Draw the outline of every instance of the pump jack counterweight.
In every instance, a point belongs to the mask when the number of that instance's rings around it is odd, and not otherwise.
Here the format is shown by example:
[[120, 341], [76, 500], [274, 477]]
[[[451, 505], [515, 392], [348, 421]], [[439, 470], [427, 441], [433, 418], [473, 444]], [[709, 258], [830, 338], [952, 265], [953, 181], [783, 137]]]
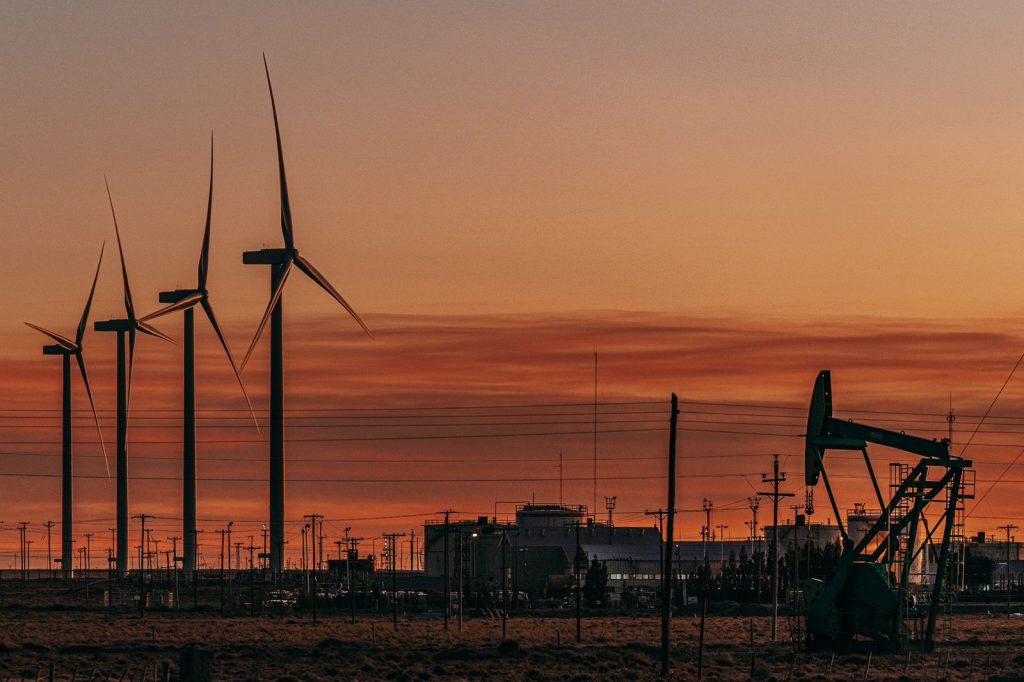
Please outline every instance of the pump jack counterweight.
[[[972, 476], [971, 461], [950, 455], [950, 439], [932, 440], [832, 417], [831, 371], [823, 370], [818, 374], [811, 399], [805, 443], [805, 483], [810, 491], [821, 478], [837, 519], [844, 546], [834, 574], [827, 581], [809, 580], [805, 585], [808, 643], [811, 648], [843, 651], [862, 641], [872, 650], [933, 649], [936, 620], [943, 590], [957, 508], [968, 495], [965, 490], [965, 472]], [[824, 456], [828, 450], [861, 451], [882, 512], [863, 537], [852, 538], [839, 518], [839, 508], [827, 475]], [[882, 497], [867, 449], [868, 444], [881, 445], [919, 456], [920, 460], [894, 489], [888, 503]], [[913, 573], [914, 563], [928, 550], [938, 557], [929, 595], [926, 576]], [[925, 513], [929, 509], [941, 511], [937, 525], [929, 531]], [[907, 623], [913, 618], [925, 621], [916, 629]], [[915, 549], [921, 526], [928, 532]]]

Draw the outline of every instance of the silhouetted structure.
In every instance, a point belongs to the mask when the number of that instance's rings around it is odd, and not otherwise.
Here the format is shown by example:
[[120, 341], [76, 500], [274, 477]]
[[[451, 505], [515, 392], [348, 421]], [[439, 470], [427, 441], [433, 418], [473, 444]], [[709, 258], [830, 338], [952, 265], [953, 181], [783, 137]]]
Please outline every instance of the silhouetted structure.
[[169, 305], [142, 318], [143, 322], [178, 311], [184, 311], [183, 348], [184, 385], [183, 391], [183, 569], [186, 577], [190, 578], [196, 564], [196, 519], [197, 511], [196, 488], [196, 450], [194, 308], [198, 305], [202, 307], [226, 354], [258, 430], [258, 423], [228, 345], [215, 317], [207, 288], [211, 226], [213, 179], [213, 140], [211, 135], [210, 176], [206, 221], [198, 268], [198, 281], [196, 289], [179, 289], [159, 293], [159, 301]]
[[116, 216], [108, 184], [107, 191], [117, 238], [122, 274], [126, 318], [97, 322], [93, 325], [96, 332], [117, 332], [117, 387], [116, 482], [116, 525], [117, 529], [116, 558], [116, 570], [124, 575], [128, 568], [128, 522], [127, 431], [134, 352], [137, 332], [139, 332], [173, 342], [168, 336], [136, 317]]
[[[71, 578], [73, 570], [73, 457], [71, 371], [70, 360], [73, 355], [78, 365], [90, 404], [109, 477], [109, 465], [83, 356], [83, 339], [103, 257], [102, 247], [94, 279], [73, 340], [30, 323], [24, 323], [54, 340], [56, 344], [43, 346], [43, 355], [59, 355], [62, 359], [62, 531], [62, 572], [65, 578]], [[49, 563], [49, 530], [51, 522], [47, 524], [47, 554]], [[47, 565], [47, 571], [52, 570], [52, 565]]]
[[242, 364], [244, 369], [268, 321], [271, 323], [270, 374], [270, 444], [269, 460], [270, 569], [278, 575], [284, 567], [284, 454], [283, 377], [283, 308], [282, 293], [293, 264], [326, 291], [347, 310], [369, 336], [369, 330], [355, 311], [313, 265], [299, 254], [293, 240], [293, 230], [279, 125], [268, 65], [263, 57], [273, 113], [278, 157], [281, 206], [281, 227], [285, 248], [265, 249], [243, 253], [243, 264], [271, 265], [271, 294], [269, 302]]
[[[661, 570], [661, 536], [656, 527], [619, 525], [612, 528], [591, 521], [584, 505], [529, 504], [517, 506], [515, 523], [505, 523], [485, 517], [468, 520], [451, 521], [448, 525], [449, 544], [458, 548], [461, 536], [465, 542], [463, 562], [469, 593], [496, 594], [502, 583], [503, 570], [502, 561], [506, 560], [513, 595], [522, 590], [538, 597], [547, 597], [549, 592], [569, 590], [573, 577], [573, 560], [576, 550], [575, 522], [581, 522], [580, 543], [588, 562], [596, 556], [616, 576], [614, 587], [621, 591], [640, 584], [658, 586]], [[424, 574], [429, 577], [440, 577], [445, 574], [444, 539], [446, 535], [444, 521], [429, 520], [424, 524]], [[458, 573], [458, 552], [450, 552], [448, 573]], [[502, 536], [509, 544], [503, 558]]]

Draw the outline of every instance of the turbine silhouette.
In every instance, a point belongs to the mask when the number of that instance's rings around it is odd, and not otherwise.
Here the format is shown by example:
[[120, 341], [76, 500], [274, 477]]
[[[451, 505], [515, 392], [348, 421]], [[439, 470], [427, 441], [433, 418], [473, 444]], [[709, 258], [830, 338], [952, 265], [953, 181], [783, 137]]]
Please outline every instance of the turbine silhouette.
[[110, 476], [109, 464], [83, 355], [83, 341], [105, 248], [105, 243], [101, 250], [94, 279], [73, 340], [31, 323], [24, 323], [55, 341], [55, 345], [43, 346], [43, 355], [58, 355], [62, 357], [63, 374], [62, 423], [62, 544], [61, 558], [62, 572], [65, 578], [71, 578], [73, 569], [73, 453], [72, 430], [71, 357], [75, 358], [90, 405], [104, 458], [108, 480]]
[[98, 332], [117, 332], [117, 436], [116, 459], [116, 494], [117, 498], [116, 525], [116, 570], [123, 575], [128, 570], [128, 517], [127, 442], [128, 410], [130, 404], [136, 334], [140, 333], [161, 338], [172, 343], [172, 339], [136, 316], [116, 215], [109, 186], [105, 179], [106, 187], [117, 239], [123, 283], [125, 318], [96, 322], [93, 329]]
[[283, 407], [283, 321], [282, 295], [284, 287], [293, 266], [301, 271], [334, 298], [355, 320], [368, 335], [372, 336], [368, 328], [353, 308], [307, 258], [300, 256], [295, 244], [279, 123], [268, 65], [264, 54], [264, 63], [274, 120], [278, 162], [281, 208], [281, 228], [285, 248], [243, 252], [243, 264], [271, 265], [271, 293], [268, 305], [241, 365], [244, 369], [268, 322], [271, 321], [270, 382], [270, 464], [269, 469], [270, 487], [270, 567], [272, 572], [279, 575], [283, 567], [284, 533], [284, 430]]
[[207, 286], [211, 229], [213, 178], [213, 138], [211, 133], [210, 180], [205, 228], [198, 268], [198, 283], [196, 288], [161, 292], [159, 296], [161, 302], [171, 304], [140, 319], [142, 323], [179, 311], [184, 311], [184, 385], [183, 520], [183, 538], [184, 542], [183, 565], [186, 578], [191, 579], [196, 563], [196, 452], [195, 395], [194, 309], [197, 305], [201, 307], [220, 341], [244, 397], [257, 429], [259, 425], [228, 345], [217, 321], [210, 301]]

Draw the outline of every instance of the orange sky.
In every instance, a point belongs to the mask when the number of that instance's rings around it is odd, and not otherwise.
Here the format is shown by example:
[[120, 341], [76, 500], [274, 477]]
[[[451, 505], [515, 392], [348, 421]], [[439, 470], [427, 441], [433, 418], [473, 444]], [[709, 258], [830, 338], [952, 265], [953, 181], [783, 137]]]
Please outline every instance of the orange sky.
[[[57, 409], [58, 370], [22, 320], [70, 330], [80, 309], [99, 243], [113, 238], [102, 181], [110, 179], [139, 308], [156, 307], [156, 291], [192, 284], [205, 202], [208, 133], [217, 137], [211, 293], [236, 352], [242, 352], [265, 304], [267, 272], [241, 266], [240, 252], [280, 240], [272, 123], [259, 54], [266, 50], [275, 80], [299, 247], [370, 321], [379, 340], [367, 343], [317, 289], [297, 279], [288, 286], [288, 406], [493, 405], [590, 400], [592, 351], [602, 352], [602, 399], [661, 400], [673, 389], [689, 400], [805, 403], [816, 370], [833, 368], [838, 407], [944, 412], [949, 392], [966, 415], [983, 410], [1021, 349], [1020, 191], [1024, 178], [1021, 11], [1015, 4], [860, 3], [849, 5], [713, 3], [672, 4], [309, 3], [298, 9], [274, 5], [10, 4], [0, 8], [0, 204], [8, 258], [0, 274], [0, 350], [7, 389], [0, 410], [28, 405]], [[289, 516], [321, 510], [340, 520], [456, 507], [486, 513], [495, 498], [551, 497], [557, 482], [508, 485], [397, 486], [340, 484], [289, 488]], [[565, 474], [589, 475], [587, 436], [288, 444], [289, 457], [443, 458], [572, 456]], [[173, 407], [177, 401], [178, 351], [141, 343], [137, 385], [139, 410]], [[423, 466], [449, 477], [524, 470], [551, 479], [551, 462], [468, 466], [450, 463], [338, 466], [336, 478], [424, 477]], [[260, 516], [266, 487], [258, 483], [202, 484], [200, 517]], [[797, 440], [687, 432], [683, 454], [798, 452]], [[59, 516], [56, 479], [17, 479], [12, 508], [34, 524]], [[78, 517], [104, 529], [114, 509], [106, 481], [81, 480]], [[239, 407], [222, 361], [204, 355], [200, 403]], [[742, 477], [683, 483], [686, 508], [710, 494], [724, 504], [752, 493]], [[626, 511], [662, 504], [657, 480], [602, 483]], [[223, 446], [223, 457], [251, 456], [247, 465], [203, 463], [206, 475], [262, 476], [264, 446]], [[111, 338], [87, 336], [101, 407], [111, 409]], [[660, 455], [664, 434], [647, 432], [603, 436], [602, 451]], [[153, 498], [149, 512], [176, 517], [176, 482], [138, 481], [132, 502]], [[120, 313], [115, 261], [109, 248], [94, 313], [100, 319]], [[683, 472], [761, 472], [770, 464], [762, 457], [694, 460]], [[0, 455], [0, 472], [57, 472], [57, 460]], [[3, 440], [57, 439], [55, 428], [3, 428]], [[245, 380], [264, 408], [265, 355], [258, 355]], [[641, 460], [608, 465], [614, 474], [655, 475], [661, 463]], [[1006, 484], [977, 515], [1006, 514], [1016, 486]], [[1009, 461], [1017, 451], [985, 446], [969, 454], [980, 460]], [[413, 519], [358, 521], [364, 533], [411, 525]], [[132, 469], [171, 477], [173, 460], [154, 460]], [[132, 451], [173, 458], [173, 446], [139, 445]], [[589, 502], [589, 483], [570, 482], [565, 490]], [[289, 475], [321, 475], [312, 463], [295, 463]], [[1013, 385], [998, 413], [1017, 415]], [[159, 439], [140, 419], [132, 439]], [[102, 463], [83, 457], [80, 472], [102, 472]], [[745, 514], [721, 520], [739, 535]], [[1002, 470], [990, 463], [978, 467], [983, 480]], [[683, 536], [696, 535], [695, 517], [684, 521]], [[0, 531], [0, 549], [14, 542], [10, 531]]]
[[[288, 517], [325, 512], [333, 538], [347, 525], [369, 537], [384, 530], [412, 527], [437, 510], [451, 506], [470, 516], [494, 513], [494, 501], [558, 499], [557, 451], [565, 455], [565, 502], [591, 504], [592, 349], [600, 351], [600, 382], [599, 495], [617, 495], [620, 522], [643, 522], [642, 510], [663, 504], [667, 400], [673, 389], [684, 399], [680, 445], [681, 537], [697, 537], [701, 518], [691, 513], [705, 496], [714, 500], [730, 536], [743, 537], [746, 502], [777, 451], [793, 483], [786, 488], [801, 495], [801, 435], [811, 386], [819, 368], [833, 369], [836, 415], [931, 437], [942, 437], [950, 391], [959, 416], [955, 441], [961, 444], [1024, 344], [1024, 324], [1006, 318], [964, 323], [923, 320], [740, 318], [607, 311], [564, 314], [453, 315], [370, 314], [377, 341], [362, 338], [340, 314], [288, 315], [286, 380], [289, 414]], [[200, 526], [209, 532], [233, 518], [242, 533], [259, 528], [266, 504], [266, 447], [245, 416], [244, 405], [209, 332], [200, 332]], [[4, 402], [0, 470], [7, 481], [9, 508], [28, 521], [59, 517], [58, 362], [35, 355], [33, 346], [1, 363], [13, 398]], [[130, 445], [132, 511], [157, 515], [160, 532], [172, 535], [181, 512], [178, 453], [179, 349], [147, 337], [139, 346]], [[982, 492], [1024, 445], [1024, 387], [1012, 383], [967, 454], [975, 460]], [[77, 419], [78, 473], [76, 507], [82, 533], [108, 528], [113, 514], [113, 486], [108, 484], [88, 417]], [[89, 337], [93, 378], [108, 440], [112, 438], [113, 370], [108, 336]], [[972, 529], [992, 529], [1013, 512], [1022, 477], [1016, 468], [971, 518]], [[843, 509], [872, 498], [860, 464], [839, 454], [828, 460]], [[245, 374], [257, 410], [266, 410], [266, 354], [262, 348]], [[871, 449], [880, 475], [886, 481], [888, 462], [907, 459], [882, 448]], [[823, 490], [816, 491], [819, 521], [831, 516]], [[250, 326], [230, 325], [228, 338], [241, 339]]]

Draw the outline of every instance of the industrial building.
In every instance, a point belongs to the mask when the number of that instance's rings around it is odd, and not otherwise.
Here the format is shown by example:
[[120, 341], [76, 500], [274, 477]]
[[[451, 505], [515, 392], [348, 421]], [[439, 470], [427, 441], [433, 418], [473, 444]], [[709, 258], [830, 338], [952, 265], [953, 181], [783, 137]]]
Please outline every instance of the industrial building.
[[609, 576], [608, 585], [611, 592], [619, 593], [631, 586], [656, 586], [660, 577], [661, 534], [655, 526], [621, 526], [595, 521], [585, 505], [541, 504], [516, 505], [514, 523], [498, 522], [497, 518], [480, 517], [473, 519], [428, 520], [424, 526], [424, 571], [428, 577], [443, 577], [445, 573], [446, 536], [449, 574], [454, 590], [460, 577], [469, 593], [493, 593], [500, 588], [503, 570], [513, 591], [525, 591], [535, 597], [544, 597], [570, 588], [573, 578], [572, 567], [579, 543], [579, 559], [588, 563], [595, 559], [604, 564]]

